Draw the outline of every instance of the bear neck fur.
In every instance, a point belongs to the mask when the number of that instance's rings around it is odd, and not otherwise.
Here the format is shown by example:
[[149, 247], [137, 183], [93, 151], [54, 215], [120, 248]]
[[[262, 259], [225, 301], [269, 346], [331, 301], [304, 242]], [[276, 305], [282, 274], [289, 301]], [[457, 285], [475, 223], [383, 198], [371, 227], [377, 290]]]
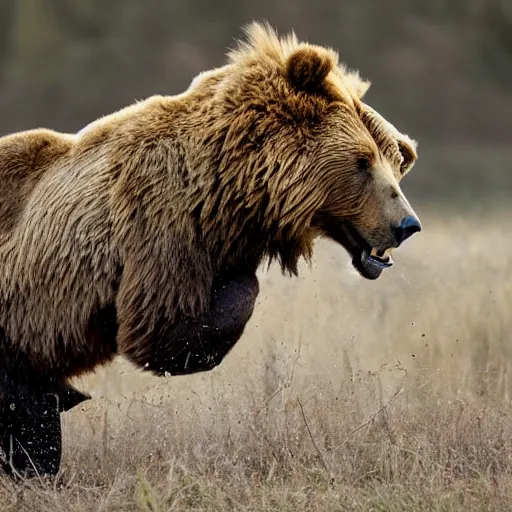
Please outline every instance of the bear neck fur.
[[[248, 108], [244, 102], [233, 103], [231, 112], [227, 112], [225, 98], [219, 98], [215, 90], [208, 98], [203, 91], [198, 91], [197, 110], [187, 110], [182, 119], [193, 127], [192, 117], [201, 118], [203, 130], [192, 128], [187, 135], [184, 127], [180, 137], [183, 144], [183, 168], [178, 172], [187, 174], [187, 190], [182, 191], [188, 202], [183, 214], [193, 216], [196, 228], [208, 251], [210, 258], [218, 264], [214, 272], [223, 275], [254, 270], [266, 259], [270, 262], [277, 260], [284, 272], [296, 275], [298, 262], [302, 256], [307, 260], [311, 259], [314, 233], [311, 227], [312, 218], [325, 199], [324, 191], [314, 183], [314, 176], [308, 172], [310, 157], [307, 151], [297, 151], [297, 144], [288, 145], [281, 140], [283, 130], [289, 129], [291, 138], [297, 139], [296, 126], [293, 122], [277, 131], [271, 126], [273, 121], [261, 105], [252, 105]], [[168, 98], [161, 101], [170, 109], [180, 111], [179, 100]], [[312, 144], [305, 132], [302, 145]]]

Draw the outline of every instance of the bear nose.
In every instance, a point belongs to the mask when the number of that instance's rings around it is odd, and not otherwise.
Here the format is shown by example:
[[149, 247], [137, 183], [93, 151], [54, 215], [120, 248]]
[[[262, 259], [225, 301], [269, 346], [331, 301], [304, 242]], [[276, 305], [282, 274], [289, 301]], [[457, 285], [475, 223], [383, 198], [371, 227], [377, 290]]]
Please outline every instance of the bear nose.
[[398, 246], [415, 233], [421, 231], [421, 225], [418, 219], [414, 216], [408, 215], [402, 219], [400, 225], [394, 228], [394, 232], [396, 241]]

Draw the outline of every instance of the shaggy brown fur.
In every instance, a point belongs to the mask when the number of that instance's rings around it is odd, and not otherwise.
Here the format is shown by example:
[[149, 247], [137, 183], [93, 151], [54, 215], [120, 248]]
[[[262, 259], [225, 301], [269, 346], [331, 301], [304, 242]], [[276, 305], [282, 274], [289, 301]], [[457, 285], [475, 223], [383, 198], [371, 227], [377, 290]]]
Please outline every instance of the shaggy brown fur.
[[[382, 249], [394, 245], [390, 226], [412, 212], [398, 185], [403, 170], [416, 160], [414, 145], [396, 132], [360, 101], [369, 85], [340, 64], [335, 51], [299, 42], [293, 35], [281, 40], [267, 27], [255, 24], [248, 31], [248, 42], [240, 44], [225, 66], [199, 75], [184, 94], [172, 97], [155, 96], [92, 123], [74, 136], [44, 130], [27, 131], [0, 139], [0, 359], [5, 370], [25, 380], [65, 379], [91, 369], [121, 352], [140, 366], [157, 371], [179, 372], [173, 358], [188, 342], [182, 327], [211, 316], [213, 295], [230, 281], [235, 299], [246, 303], [238, 313], [240, 324], [227, 326], [229, 344], [214, 361], [216, 365], [240, 336], [252, 310], [257, 289], [250, 277], [238, 297], [239, 276], [253, 276], [263, 259], [278, 260], [284, 270], [295, 275], [299, 258], [311, 258], [314, 238], [325, 235], [343, 244], [352, 255], [362, 243]], [[218, 299], [222, 312], [231, 299], [227, 294]], [[195, 370], [210, 369], [213, 364], [197, 365]], [[181, 357], [179, 365], [188, 364], [188, 357]]]

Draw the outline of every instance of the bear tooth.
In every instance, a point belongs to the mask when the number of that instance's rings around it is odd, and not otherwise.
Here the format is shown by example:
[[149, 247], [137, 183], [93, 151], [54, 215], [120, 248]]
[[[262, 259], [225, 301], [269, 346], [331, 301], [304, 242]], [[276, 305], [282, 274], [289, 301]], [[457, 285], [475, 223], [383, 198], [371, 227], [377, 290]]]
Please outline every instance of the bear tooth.
[[392, 248], [387, 248], [384, 252], [380, 251], [379, 252], [376, 248], [372, 248], [370, 255], [372, 256], [382, 260], [386, 260], [386, 259], [391, 257]]

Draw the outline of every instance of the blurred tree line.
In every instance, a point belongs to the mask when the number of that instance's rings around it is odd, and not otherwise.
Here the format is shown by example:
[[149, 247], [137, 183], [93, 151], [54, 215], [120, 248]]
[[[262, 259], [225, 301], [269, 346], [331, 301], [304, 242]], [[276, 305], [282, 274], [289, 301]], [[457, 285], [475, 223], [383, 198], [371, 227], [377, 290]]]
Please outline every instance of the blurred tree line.
[[509, 143], [512, 124], [512, 0], [327, 0], [260, 0], [256, 3], [248, 0], [24, 0], [0, 0], [0, 134], [42, 125], [65, 131], [75, 131], [92, 119], [155, 93], [174, 94], [184, 89], [199, 71], [223, 63], [225, 52], [242, 33], [240, 27], [252, 20], [267, 20], [281, 32], [295, 30], [299, 38], [337, 48], [342, 60], [373, 82], [367, 100], [405, 131], [420, 140], [443, 145], [472, 144], [497, 147]]

